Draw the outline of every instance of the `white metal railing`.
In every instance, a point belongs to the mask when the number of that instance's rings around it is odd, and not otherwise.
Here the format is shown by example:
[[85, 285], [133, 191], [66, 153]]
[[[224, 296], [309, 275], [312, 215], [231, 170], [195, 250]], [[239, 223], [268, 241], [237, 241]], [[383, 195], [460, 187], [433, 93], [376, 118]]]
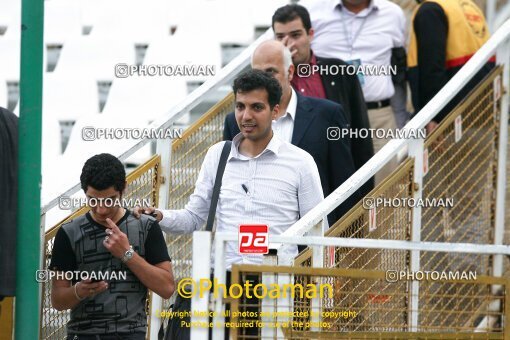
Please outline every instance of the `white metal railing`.
[[[260, 43], [273, 37], [272, 28], [268, 30], [223, 68], [212, 78], [208, 80], [184, 99], [167, 113], [154, 121], [149, 127], [162, 130], [170, 128], [184, 115], [199, 104], [206, 99], [208, 95], [225, 86], [230, 86], [233, 79], [245, 68], [249, 65], [251, 56], [254, 50]], [[170, 178], [170, 168], [172, 153], [172, 145], [166, 140], [156, 140], [156, 154], [161, 155], [161, 166], [160, 171], [164, 178]], [[162, 309], [162, 298], [153, 293], [151, 304], [151, 316], [149, 333], [151, 339], [157, 339], [158, 332], [161, 322], [161, 318], [157, 315], [156, 311]], [[46, 214], [56, 207], [59, 202], [59, 198], [63, 196], [71, 196], [79, 191], [81, 187], [79, 182], [44, 205], [41, 209], [41, 230], [44, 232]], [[152, 141], [150, 138], [127, 142], [127, 150], [116, 156], [122, 161], [124, 161], [147, 144]], [[160, 185], [159, 196], [159, 206], [163, 208], [168, 208], [169, 182], [171, 181], [167, 180]]]
[[[293, 236], [271, 235], [269, 241], [269, 248], [273, 248], [282, 244], [306, 245], [314, 248], [335, 247], [394, 250], [421, 251], [488, 255], [501, 256], [505, 255], [510, 256], [510, 246], [502, 245], [486, 245], [463, 243], [424, 242], [371, 239], [356, 239], [356, 242], [349, 238], [309, 236]], [[215, 259], [214, 264], [214, 278], [220, 284], [225, 284], [226, 280], [225, 276], [226, 270], [223, 259], [226, 242], [238, 242], [238, 233], [217, 232], [214, 236]], [[193, 251], [193, 280], [198, 287], [200, 279], [209, 278], [211, 265], [210, 258], [204, 259], [203, 251]], [[209, 314], [209, 296], [207, 292], [201, 297], [193, 295], [191, 309], [194, 313], [191, 318], [191, 322], [208, 321], [195, 315]], [[193, 233], [193, 249], [211, 249], [211, 232], [205, 231], [198, 231]], [[222, 293], [212, 302], [214, 314], [213, 325], [220, 325], [224, 323]], [[209, 330], [205, 328], [191, 328], [191, 338], [198, 340], [207, 340]], [[224, 339], [224, 327], [213, 327], [213, 340]], [[417, 324], [409, 330], [416, 330]], [[273, 261], [270, 255], [268, 261]], [[418, 271], [419, 269], [410, 271]]]
[[[346, 181], [333, 192], [320, 204], [315, 207], [281, 235], [288, 236], [301, 236], [308, 232], [317, 224], [325, 219], [327, 215], [347, 199], [372, 177], [395, 156], [402, 150], [409, 149], [410, 156], [414, 156], [417, 163], [421, 161], [423, 154], [424, 138], [419, 139], [392, 139], [378, 152]], [[508, 20], [439, 92], [403, 129], [416, 131], [424, 128], [483, 66], [497, 51], [497, 59], [504, 67], [503, 87], [508, 90], [509, 82], [510, 19]], [[498, 196], [496, 207], [497, 220], [498, 228], [503, 228], [504, 220], [504, 189], [506, 185], [506, 173], [505, 169], [508, 113], [508, 94], [507, 91], [502, 97], [501, 125], [499, 130], [498, 171], [498, 192], [502, 192]], [[423, 178], [423, 173], [415, 175], [415, 180]], [[422, 172], [423, 167], [415, 167], [415, 171]], [[421, 216], [414, 213], [413, 216]]]
[[[399, 152], [407, 147], [411, 156], [416, 157], [417, 165], [421, 158], [424, 140], [415, 140], [393, 139], [360, 169], [316, 207], [287, 230], [282, 236], [293, 236], [298, 238], [308, 232], [314, 235], [299, 241], [299, 244], [327, 245], [330, 239], [319, 237], [321, 244], [314, 244], [315, 237], [323, 235], [326, 216], [355, 192], [371, 177]], [[509, 85], [508, 71], [510, 24], [508, 20], [456, 75], [404, 128], [410, 130], [422, 128], [441, 110], [497, 50], [499, 59], [505, 66], [503, 85], [507, 90]], [[163, 116], [152, 123], [150, 127], [164, 129], [169, 128], [188, 111], [203, 101], [207, 94], [229, 84], [238, 73], [249, 65], [251, 53], [262, 42], [272, 38], [272, 30], [270, 29], [260, 37], [220, 71]], [[507, 137], [506, 123], [508, 119], [508, 94], [504, 94], [502, 107], [498, 162], [498, 192], [496, 204], [496, 229], [494, 250], [501, 249], [499, 255], [495, 256], [495, 267], [502, 268], [502, 254], [508, 254], [506, 248], [497, 248], [502, 242], [504, 227], [504, 200], [506, 147]], [[162, 158], [162, 174], [168, 178], [171, 155], [171, 145], [158, 140], [156, 151]], [[41, 209], [41, 220], [44, 226], [44, 218], [46, 213], [57, 206], [60, 196], [71, 196], [80, 189], [81, 184], [77, 183], [57, 197], [45, 204]], [[118, 156], [122, 161], [126, 159], [152, 140], [146, 139], [131, 142], [129, 148]], [[218, 269], [215, 273], [220, 282], [224, 282], [224, 270], [222, 270], [223, 251], [222, 247], [216, 247], [215, 252]], [[161, 187], [160, 196], [160, 206], [166, 207], [168, 202], [168, 180]], [[155, 338], [160, 322], [160, 318], [154, 317], [151, 320], [151, 338]], [[198, 261], [193, 260], [193, 275], [200, 273], [205, 261], [203, 257]], [[314, 259], [322, 258], [322, 247], [314, 247]], [[155, 299], [152, 305], [153, 309], [160, 308], [160, 300]], [[285, 238], [276, 237], [272, 239], [277, 242], [284, 242]], [[419, 181], [423, 174], [415, 173], [415, 181]], [[419, 243], [419, 235], [414, 235], [412, 241]], [[413, 225], [419, 221], [414, 218], [419, 215], [413, 213]], [[408, 248], [412, 251], [424, 250], [417, 248]], [[418, 167], [417, 171], [421, 171], [422, 167]], [[422, 196], [420, 192], [414, 194]], [[454, 251], [450, 247], [447, 251]], [[381, 240], [376, 241], [379, 245]]]
[[[414, 157], [415, 164], [413, 181], [418, 184], [418, 190], [413, 193], [415, 200], [422, 197], [424, 139], [394, 139], [389, 142], [361, 168], [322, 202], [299, 220], [280, 236], [271, 236], [270, 240], [275, 248], [280, 248], [280, 243], [306, 244], [311, 246], [314, 253], [312, 267], [322, 266], [324, 246], [338, 246], [360, 248], [409, 250], [411, 254], [410, 270], [415, 271], [420, 269], [420, 251], [432, 251], [458, 253], [494, 254], [493, 276], [502, 276], [503, 255], [510, 255], [510, 247], [503, 246], [506, 178], [506, 156], [508, 113], [508, 93], [503, 91], [500, 119], [499, 133], [496, 208], [496, 214], [494, 230], [494, 245], [421, 242], [421, 206], [413, 207], [411, 241], [356, 239], [356, 243], [349, 239], [323, 237], [327, 215], [361, 187], [368, 180], [389, 161], [401, 151], [407, 149], [410, 157]], [[403, 129], [410, 130], [423, 129], [483, 66], [496, 53], [498, 62], [504, 65], [503, 80], [504, 89], [509, 89], [510, 33], [510, 21], [507, 21], [450, 81]], [[215, 238], [214, 274], [219, 283], [225, 283], [224, 241], [237, 241], [238, 234], [216, 233]], [[411, 284], [409, 324], [409, 331], [416, 331], [418, 326], [418, 303], [419, 281]], [[195, 280], [209, 276], [210, 263], [198, 254], [193, 253], [193, 276]], [[221, 321], [223, 303], [221, 296], [214, 303], [213, 310], [215, 314], [214, 324]], [[208, 305], [199, 299], [193, 299], [192, 310], [203, 308]], [[192, 330], [194, 339], [206, 338], [205, 330]], [[224, 329], [214, 329], [214, 339], [223, 339]], [[194, 234], [194, 242], [204, 237], [199, 231]], [[311, 236], [303, 237], [307, 233]]]
[[[494, 245], [503, 245], [505, 214], [506, 172], [509, 96], [507, 91], [509, 87], [510, 37], [510, 21], [509, 19], [441, 90], [404, 128], [408, 130], [417, 130], [425, 127], [484, 65], [497, 52], [497, 60], [504, 65], [503, 78], [503, 87], [507, 90], [503, 92], [500, 119], [498, 149], [496, 208], [494, 231]], [[319, 222], [326, 222], [326, 215], [342, 203], [357, 190], [398, 153], [407, 148], [409, 157], [413, 157], [415, 162], [413, 180], [418, 190], [412, 194], [415, 199], [422, 199], [424, 139], [394, 139], [390, 141], [375, 155], [353, 175], [322, 202], [283, 233], [284, 236], [301, 236], [310, 231], [316, 231]], [[410, 307], [409, 319], [410, 331], [417, 331], [419, 304], [418, 306], [419, 281], [413, 281], [411, 285]], [[420, 205], [413, 208], [412, 216], [411, 241], [416, 242], [421, 242], [421, 221], [422, 213]], [[503, 256], [497, 253], [493, 260], [493, 276], [499, 276], [503, 275]], [[411, 249], [410, 270], [418, 270], [420, 266], [420, 249]], [[314, 265], [323, 258], [321, 252], [323, 247], [314, 247]], [[498, 287], [492, 287], [494, 292]]]
[[[260, 43], [273, 37], [272, 29], [269, 29], [228, 64], [219, 71], [215, 76], [208, 80], [165, 114], [150, 124], [150, 127], [158, 129], [168, 129], [190, 110], [198, 105], [206, 98], [208, 94], [218, 89], [223, 86], [230, 86], [231, 82], [239, 72], [249, 65], [252, 52]], [[58, 205], [59, 197], [64, 196], [70, 196], [80, 190], [80, 183], [77, 183], [59, 195], [48, 202], [41, 208], [41, 216]], [[117, 156], [121, 161], [125, 160], [148, 143], [152, 141], [151, 139], [140, 139], [131, 143], [129, 148]], [[165, 155], [160, 156], [165, 157]]]

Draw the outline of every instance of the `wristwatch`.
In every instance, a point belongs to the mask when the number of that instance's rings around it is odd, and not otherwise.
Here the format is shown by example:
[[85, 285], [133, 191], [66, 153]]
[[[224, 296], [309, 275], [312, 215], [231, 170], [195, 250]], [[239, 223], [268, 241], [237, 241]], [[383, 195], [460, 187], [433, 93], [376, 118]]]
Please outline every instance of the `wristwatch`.
[[130, 247], [125, 253], [121, 259], [122, 262], [125, 263], [130, 260], [133, 256], [134, 254], [134, 250], [131, 244]]

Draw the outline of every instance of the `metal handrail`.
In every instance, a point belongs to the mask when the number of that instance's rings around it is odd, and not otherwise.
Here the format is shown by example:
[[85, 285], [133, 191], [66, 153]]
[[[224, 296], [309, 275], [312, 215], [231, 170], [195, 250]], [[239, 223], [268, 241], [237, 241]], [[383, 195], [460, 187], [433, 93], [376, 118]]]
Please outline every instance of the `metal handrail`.
[[[403, 241], [384, 239], [373, 239], [357, 238], [354, 243], [352, 238], [329, 237], [309, 236], [285, 236], [281, 235], [270, 235], [270, 242], [288, 244], [326, 247], [331, 246], [349, 248], [376, 249], [401, 250], [409, 250], [428, 251], [452, 253], [496, 255], [510, 255], [510, 246], [506, 245], [475, 244], [469, 243], [424, 242]], [[238, 241], [239, 237], [238, 233], [216, 232], [215, 237], [216, 244], [232, 241]]]
[[[149, 125], [151, 128], [162, 129], [166, 129], [170, 127], [191, 109], [201, 102], [207, 94], [218, 89], [222, 86], [229, 84], [239, 72], [249, 65], [252, 52], [260, 43], [273, 37], [272, 29], [268, 29], [267, 31], [245, 49], [235, 58], [218, 72], [215, 76], [208, 80], [165, 114]], [[70, 196], [77, 192], [80, 188], [80, 183], [77, 183], [58, 196], [46, 203], [41, 209], [41, 216], [58, 204], [59, 196]], [[119, 155], [118, 157], [122, 162], [152, 140], [149, 139], [142, 139], [131, 143], [130, 147]]]

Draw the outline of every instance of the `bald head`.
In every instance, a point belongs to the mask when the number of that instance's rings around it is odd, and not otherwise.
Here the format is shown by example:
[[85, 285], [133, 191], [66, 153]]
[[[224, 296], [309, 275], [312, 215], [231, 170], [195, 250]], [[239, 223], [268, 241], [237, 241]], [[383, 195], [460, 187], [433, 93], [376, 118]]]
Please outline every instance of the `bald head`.
[[251, 64], [252, 68], [264, 71], [270, 73], [277, 79], [281, 86], [283, 91], [282, 100], [286, 97], [290, 97], [290, 84], [294, 71], [294, 66], [292, 63], [292, 58], [291, 53], [288, 48], [283, 45], [280, 41], [274, 40], [269, 40], [260, 44], [255, 50], [252, 55]]
[[279, 62], [283, 62], [284, 69], [288, 71], [290, 65], [292, 65], [292, 56], [290, 50], [279, 41], [275, 40], [269, 40], [260, 44], [254, 51], [252, 55], [251, 64], [253, 69], [254, 62], [259, 62], [262, 60], [272, 59], [273, 60], [278, 60]]

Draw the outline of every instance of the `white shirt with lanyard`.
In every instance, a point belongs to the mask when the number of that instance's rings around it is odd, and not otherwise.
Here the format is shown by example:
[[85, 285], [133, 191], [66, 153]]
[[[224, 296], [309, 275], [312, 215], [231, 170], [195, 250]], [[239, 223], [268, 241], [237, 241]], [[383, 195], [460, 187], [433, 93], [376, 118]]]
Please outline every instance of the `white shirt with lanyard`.
[[[313, 158], [305, 151], [281, 139], [275, 134], [263, 152], [256, 157], [248, 157], [239, 153], [239, 145], [243, 137], [241, 133], [234, 137], [223, 178], [216, 214], [216, 231], [223, 231], [237, 233], [241, 224], [258, 223], [267, 224], [269, 228], [269, 235], [279, 235], [323, 200], [323, 193], [318, 170]], [[162, 230], [168, 233], [179, 234], [191, 233], [201, 228], [207, 219], [215, 178], [223, 143], [222, 141], [211, 147], [205, 157], [195, 187], [194, 191], [184, 209], [162, 211], [163, 218], [160, 224]], [[226, 268], [230, 270], [231, 264], [236, 263], [262, 264], [263, 256], [259, 254], [252, 255], [240, 254], [237, 242], [227, 242], [225, 253]], [[285, 245], [279, 251], [279, 255], [291, 261], [297, 254], [297, 246]], [[210, 256], [214, 259], [214, 250]]]
[[[315, 32], [312, 42], [312, 49], [316, 55], [329, 58], [338, 58], [355, 65], [380, 65], [387, 68], [391, 65], [391, 48], [405, 46], [405, 24], [406, 20], [402, 10], [399, 6], [386, 0], [371, 0], [369, 7], [356, 14], [351, 12], [337, 0], [320, 0], [318, 1], [306, 1], [302, 3], [309, 10]], [[363, 89], [365, 100], [371, 102], [389, 99], [394, 93], [394, 89], [390, 75], [358, 75]]]

